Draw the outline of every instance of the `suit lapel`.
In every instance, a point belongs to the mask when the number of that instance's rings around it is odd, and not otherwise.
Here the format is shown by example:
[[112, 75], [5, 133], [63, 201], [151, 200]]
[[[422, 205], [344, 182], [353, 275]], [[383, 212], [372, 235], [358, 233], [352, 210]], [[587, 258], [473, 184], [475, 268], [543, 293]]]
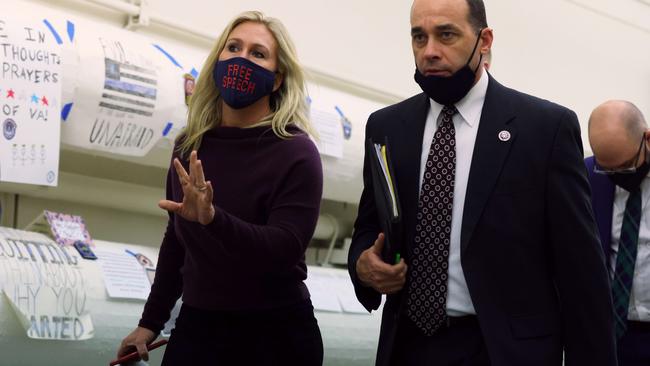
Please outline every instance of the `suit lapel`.
[[[508, 90], [498, 83], [490, 76], [473, 153], [464, 206], [461, 233], [461, 254], [467, 249], [468, 245], [488, 199], [501, 172], [502, 167], [513, 143], [516, 139], [517, 134], [516, 125], [512, 122], [514, 118], [514, 111], [506, 95]], [[506, 130], [510, 136], [505, 135], [500, 138], [499, 134]]]
[[403, 119], [394, 135], [401, 137], [390, 143], [397, 147], [394, 151], [398, 156], [395, 161], [400, 162], [396, 166], [396, 172], [402, 212], [402, 223], [404, 230], [404, 238], [405, 242], [402, 246], [407, 248], [407, 253], [410, 257], [418, 206], [420, 165], [422, 151], [423, 135], [427, 116], [430, 106], [429, 98], [423, 93], [414, 98], [414, 103], [407, 106], [408, 110], [403, 115]]

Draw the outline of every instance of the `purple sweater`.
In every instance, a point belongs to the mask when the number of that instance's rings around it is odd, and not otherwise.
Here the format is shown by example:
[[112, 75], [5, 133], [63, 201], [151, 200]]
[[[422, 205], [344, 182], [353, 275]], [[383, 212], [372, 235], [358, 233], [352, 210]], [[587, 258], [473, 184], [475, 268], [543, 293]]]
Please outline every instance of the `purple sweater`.
[[[288, 131], [301, 134], [287, 139], [278, 138], [268, 126], [245, 129], [230, 127], [217, 127], [204, 135], [198, 156], [202, 163], [206, 179], [211, 181], [214, 189], [215, 218], [206, 227], [196, 222], [189, 222], [172, 213], [161, 245], [155, 279], [139, 325], [158, 333], [162, 329], [176, 301], [182, 293], [184, 303], [197, 308], [212, 310], [254, 310], [275, 308], [293, 304], [310, 297], [304, 282], [307, 274], [304, 253], [316, 227], [322, 191], [322, 169], [319, 153], [311, 140], [295, 128]], [[184, 195], [177, 175], [172, 166], [167, 176], [167, 199], [181, 202]], [[188, 172], [187, 161], [180, 159]], [[175, 148], [173, 157], [179, 156]]]

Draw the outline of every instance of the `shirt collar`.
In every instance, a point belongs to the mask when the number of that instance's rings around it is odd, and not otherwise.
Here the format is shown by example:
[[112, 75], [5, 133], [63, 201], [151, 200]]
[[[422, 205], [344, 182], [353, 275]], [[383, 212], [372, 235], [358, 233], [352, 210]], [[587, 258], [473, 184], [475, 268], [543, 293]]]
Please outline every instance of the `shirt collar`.
[[[455, 105], [462, 119], [471, 127], [475, 126], [479, 122], [478, 119], [481, 113], [487, 90], [489, 78], [488, 75], [487, 70], [483, 70], [482, 74], [478, 81], [470, 90], [467, 95], [458, 102]], [[444, 106], [430, 99], [430, 110], [435, 120], [442, 110]]]

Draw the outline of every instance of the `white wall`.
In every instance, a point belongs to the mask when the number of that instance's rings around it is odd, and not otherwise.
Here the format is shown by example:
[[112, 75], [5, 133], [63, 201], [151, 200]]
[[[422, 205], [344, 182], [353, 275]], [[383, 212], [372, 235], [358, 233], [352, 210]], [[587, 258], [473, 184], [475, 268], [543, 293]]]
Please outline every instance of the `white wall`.
[[[544, 1], [522, 0], [486, 0], [488, 23], [495, 31], [493, 75], [500, 81], [515, 88], [565, 105], [575, 110], [585, 125], [592, 108], [610, 97], [627, 99], [637, 104], [646, 115], [650, 115], [650, 7], [639, 0], [548, 0]], [[409, 38], [409, 16], [411, 1], [341, 0], [315, 1], [276, 0], [272, 1], [252, 0], [223, 1], [187, 0], [148, 0], [151, 14], [162, 16], [209, 34], [217, 35], [234, 15], [244, 10], [258, 9], [283, 21], [293, 37], [303, 62], [308, 68], [379, 90], [394, 96], [406, 97], [419, 91], [412, 78], [414, 69]], [[94, 13], [102, 17], [97, 20], [115, 24], [124, 23], [125, 17], [88, 6], [86, 0], [4, 0], [10, 4], [38, 3], [79, 14]], [[163, 38], [189, 55], [202, 54], [210, 44], [192, 37], [180, 37], [155, 26], [140, 32]]]
[[[584, 124], [594, 106], [607, 99], [618, 98], [631, 100], [650, 118], [650, 6], [635, 0], [591, 0], [587, 1], [549, 0], [486, 0], [488, 22], [495, 32], [493, 75], [500, 81], [514, 88], [552, 100], [574, 109]], [[404, 97], [420, 91], [412, 78], [414, 67], [410, 48], [409, 21], [410, 1], [345, 0], [311, 1], [278, 0], [272, 1], [248, 0], [210, 2], [213, 6], [207, 8], [205, 0], [185, 0], [182, 7], [175, 1], [151, 0], [152, 11], [191, 24], [207, 32], [217, 34], [231, 17], [244, 10], [259, 9], [282, 20], [290, 30], [305, 66]], [[583, 4], [590, 4], [595, 10], [586, 9]]]
[[[595, 106], [608, 99], [624, 99], [632, 101], [640, 108], [650, 123], [650, 6], [641, 6], [639, 12], [645, 12], [647, 29], [643, 29], [582, 7], [576, 3], [564, 0], [530, 1], [500, 0], [488, 2], [488, 20], [495, 31], [493, 74], [502, 82], [510, 86], [535, 95], [558, 102], [575, 110], [581, 121], [586, 150], [590, 151], [586, 138], [586, 126], [589, 115]], [[637, 0], [600, 1], [609, 12], [614, 13], [616, 7], [623, 8], [635, 6]]]

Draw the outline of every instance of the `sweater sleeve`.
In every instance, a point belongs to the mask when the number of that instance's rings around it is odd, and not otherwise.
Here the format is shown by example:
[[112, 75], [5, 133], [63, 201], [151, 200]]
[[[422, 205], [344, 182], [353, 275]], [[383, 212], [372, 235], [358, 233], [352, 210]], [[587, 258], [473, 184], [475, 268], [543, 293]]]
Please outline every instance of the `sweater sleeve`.
[[[174, 214], [169, 212], [169, 218], [168, 222], [159, 253], [157, 266], [153, 284], [141, 318], [138, 325], [151, 330], [155, 333], [159, 333], [163, 329], [166, 322], [169, 319], [171, 310], [182, 293], [183, 282], [180, 270], [184, 262], [185, 253], [183, 247], [178, 241], [174, 227]], [[167, 176], [166, 198], [172, 200], [171, 188], [172, 170], [171, 166]]]
[[212, 222], [203, 227], [210, 235], [218, 239], [211, 244], [222, 245], [229, 243], [232, 247], [222, 248], [223, 251], [235, 257], [245, 257], [250, 264], [249, 268], [264, 272], [284, 272], [293, 268], [302, 260], [309, 242], [314, 232], [319, 212], [323, 180], [320, 157], [313, 143], [308, 144], [295, 146], [305, 150], [298, 153], [300, 157], [293, 163], [280, 183], [269, 208], [269, 215], [266, 224], [260, 225], [249, 223], [215, 206], [215, 216]]

